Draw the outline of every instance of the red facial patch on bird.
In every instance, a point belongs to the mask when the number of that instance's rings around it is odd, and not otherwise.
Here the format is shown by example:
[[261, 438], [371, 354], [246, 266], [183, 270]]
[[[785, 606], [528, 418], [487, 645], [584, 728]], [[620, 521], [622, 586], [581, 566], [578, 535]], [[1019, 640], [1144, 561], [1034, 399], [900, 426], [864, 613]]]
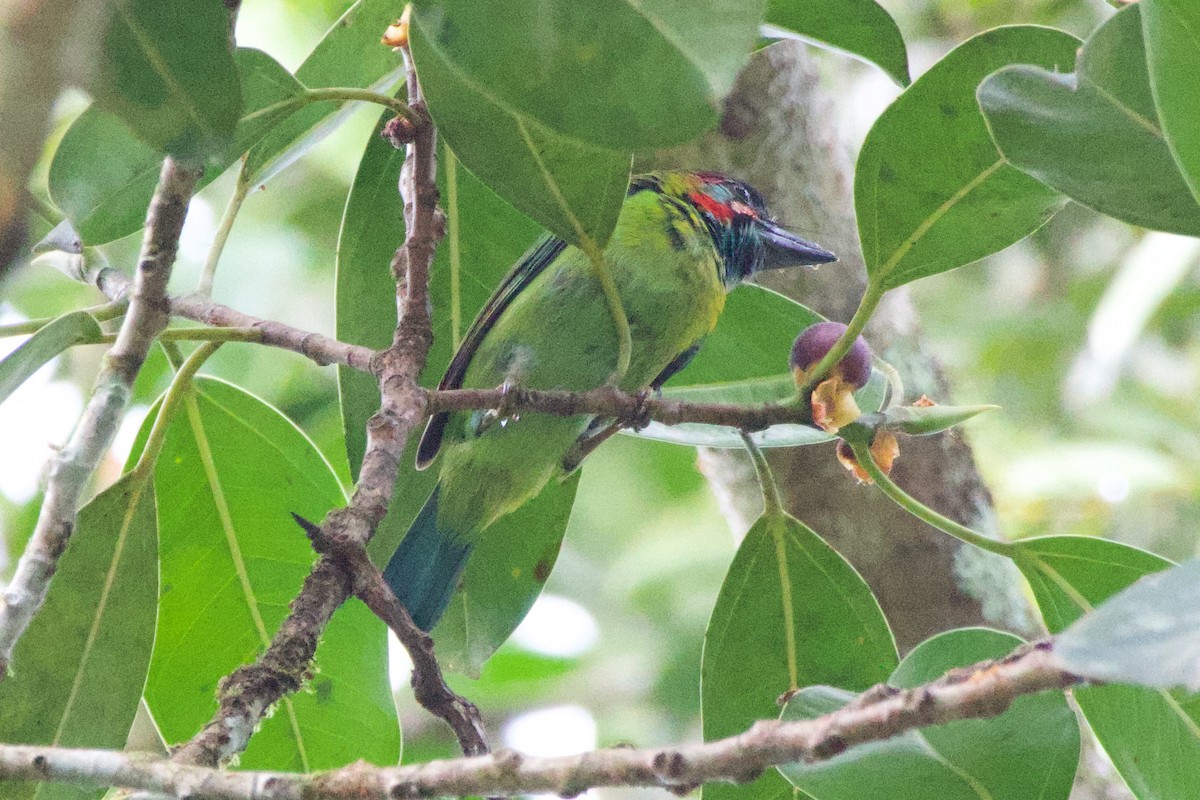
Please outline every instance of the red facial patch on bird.
[[721, 202], [702, 192], [692, 192], [688, 196], [693, 203], [719, 221], [723, 223], [731, 221], [735, 214], [734, 208]]

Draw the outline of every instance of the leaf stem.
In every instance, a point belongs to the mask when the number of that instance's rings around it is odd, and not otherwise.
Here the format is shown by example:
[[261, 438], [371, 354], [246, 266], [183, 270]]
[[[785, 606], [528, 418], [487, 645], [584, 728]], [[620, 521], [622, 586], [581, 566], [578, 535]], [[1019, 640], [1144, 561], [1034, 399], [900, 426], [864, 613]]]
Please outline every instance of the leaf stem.
[[627, 316], [620, 293], [608, 265], [598, 247], [589, 239], [585, 243], [591, 245], [588, 252], [595, 273], [608, 303], [618, 338], [618, 349], [614, 383], [619, 384], [628, 371], [631, 360], [632, 338]]
[[334, 101], [357, 101], [368, 102], [383, 106], [399, 116], [413, 122], [417, 122], [417, 117], [407, 104], [392, 96], [364, 89], [340, 87], [329, 88], [309, 89], [306, 94], [307, 102]]
[[52, 203], [42, 197], [36, 192], [31, 191], [27, 193], [27, 199], [30, 209], [51, 226], [56, 225], [64, 218], [62, 212], [57, 209]]
[[139, 458], [131, 473], [144, 479], [149, 477], [148, 472], [152, 470], [164, 443], [167, 429], [174, 415], [181, 406], [192, 385], [192, 380], [201, 366], [224, 342], [218, 341], [210, 341], [204, 343], [188, 356], [177, 372], [169, 388], [164, 394], [156, 417]]
[[764, 515], [773, 521], [783, 518], [785, 513], [775, 480], [769, 465], [762, 451], [753, 441], [749, 433], [742, 431], [740, 435], [753, 463], [763, 496], [764, 504]]
[[[26, 335], [35, 333], [43, 327], [58, 318], [56, 317], [45, 317], [0, 326], [0, 338], [19, 335]], [[124, 314], [128, 306], [128, 299], [116, 301], [87, 308], [81, 310], [89, 314], [98, 322], [102, 322], [114, 319]]]
[[397, 115], [413, 122], [417, 122], [417, 117], [408, 105], [394, 97], [364, 89], [349, 87], [331, 87], [327, 88], [310, 89], [250, 113], [240, 118], [243, 122], [302, 107], [315, 102], [330, 102], [353, 101], [369, 102], [386, 107]]
[[861, 443], [849, 443], [858, 462], [881, 490], [899, 506], [917, 518], [959, 540], [995, 554], [1014, 559], [1019, 557], [1020, 548], [1014, 544], [993, 539], [977, 532], [935, 511], [909, 495], [887, 476], [875, 462], [868, 445]]
[[[262, 341], [263, 337], [262, 331], [257, 328], [177, 328], [163, 331], [160, 335], [160, 340], [164, 345], [185, 341], [216, 342], [220, 343], [231, 342], [242, 342], [257, 343]], [[107, 334], [87, 344], [103, 344], [115, 342], [116, 334]], [[179, 359], [171, 358], [173, 364], [178, 364]]]
[[211, 296], [216, 269], [220, 258], [228, 239], [237, 216], [253, 184], [247, 169], [247, 155], [243, 154], [240, 160], [235, 186], [224, 212], [207, 255], [197, 287], [197, 293], [207, 297]]

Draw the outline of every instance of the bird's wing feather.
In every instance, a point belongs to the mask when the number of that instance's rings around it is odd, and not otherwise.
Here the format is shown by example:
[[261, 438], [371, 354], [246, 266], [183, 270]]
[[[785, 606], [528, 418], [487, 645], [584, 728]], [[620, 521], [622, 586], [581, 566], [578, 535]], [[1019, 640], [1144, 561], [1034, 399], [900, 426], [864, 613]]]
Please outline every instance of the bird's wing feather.
[[[568, 245], [557, 237], [547, 236], [526, 252], [504, 278], [477, 316], [452, 359], [438, 386], [439, 389], [460, 389], [467, 370], [482, 341], [508, 306]], [[449, 417], [449, 413], [439, 413], [430, 418], [419, 444], [417, 456], [417, 469], [426, 468], [436, 456], [441, 445]]]

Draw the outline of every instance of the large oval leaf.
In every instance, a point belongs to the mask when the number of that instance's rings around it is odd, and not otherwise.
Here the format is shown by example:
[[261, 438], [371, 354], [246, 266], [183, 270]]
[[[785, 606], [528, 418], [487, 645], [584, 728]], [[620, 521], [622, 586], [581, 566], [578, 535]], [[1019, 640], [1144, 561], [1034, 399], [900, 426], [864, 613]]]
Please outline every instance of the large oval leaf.
[[1054, 652], [1068, 671], [1096, 681], [1127, 683], [1160, 688], [1186, 687], [1193, 692], [1200, 688], [1200, 558], [1192, 560], [1141, 579], [1074, 623], [1055, 639]]
[[414, 22], [428, 38], [428, 43], [478, 92], [512, 112], [538, 120], [549, 129], [578, 140], [623, 151], [681, 144], [716, 123], [719, 107], [751, 49], [763, 14], [763, 0], [695, 0], [686, 4], [668, 0], [600, 0], [584, 3], [568, 0], [523, 1], [512, 3], [479, 3], [474, 0], [418, 0]]
[[[0, 685], [0, 738], [7, 742], [120, 750], [124, 745], [142, 695], [154, 640], [158, 595], [158, 562], [154, 491], [148, 476], [129, 474], [91, 500], [79, 513], [69, 547], [61, 558], [44, 604], [16, 647], [9, 676]], [[55, 784], [13, 783], [0, 782], [0, 795], [13, 800], [78, 800], [99, 796], [100, 791]]]
[[490, 526], [473, 552], [450, 604], [433, 633], [440, 659], [447, 668], [478, 677], [483, 664], [505, 642], [525, 616], [539, 595], [555, 564], [574, 502], [579, 476], [577, 472], [560, 482], [552, 481], [536, 498]]
[[102, 332], [96, 320], [86, 312], [78, 311], [60, 316], [41, 328], [15, 350], [0, 361], [0, 403], [45, 364], [71, 346], [99, 341]]
[[[399, 55], [379, 43], [380, 37], [403, 9], [392, 0], [357, 0], [330, 28], [296, 71], [298, 81], [309, 89], [341, 87], [366, 88], [379, 92], [390, 92], [404, 73]], [[265, 182], [292, 163], [322, 139], [354, 107], [350, 102], [331, 102], [312, 103], [287, 118], [250, 150], [247, 159], [247, 169], [259, 182]]]
[[[1077, 688], [1074, 695], [1090, 726], [1126, 782], [1140, 800], [1169, 800], [1187, 796], [1200, 782], [1200, 696], [1122, 685]], [[1019, 541], [1016, 563], [1029, 582], [1048, 629], [1055, 634], [1068, 626], [1084, 613], [1147, 574], [1167, 569], [1171, 563], [1150, 553], [1111, 541], [1088, 537], [1052, 536]]]
[[[1045, 694], [1019, 698], [1006, 713], [992, 719], [962, 721], [908, 732], [888, 740], [855, 747], [832, 759], [811, 764], [795, 763], [779, 769], [797, 787], [816, 800], [857, 800], [866, 796], [876, 800], [980, 800], [1066, 799], [1070, 794], [1080, 747], [1079, 727], [1063, 695]], [[1022, 643], [1018, 637], [999, 631], [977, 628], [950, 631], [924, 641], [907, 656], [888, 681], [897, 688], [912, 688], [941, 677], [947, 671], [990, 659], [1002, 658]], [[783, 712], [782, 719], [811, 719], [836, 710], [855, 698], [855, 694], [828, 687], [806, 688], [789, 701]]]
[[1200, 202], [1200, 127], [1195, 124], [1200, 115], [1200, 95], [1195, 90], [1200, 84], [1200, 6], [1190, 0], [1143, 0], [1140, 9], [1150, 83], [1163, 132], [1178, 166], [1196, 199]]
[[[214, 712], [216, 687], [220, 678], [257, 656], [277, 629], [316, 557], [291, 518], [292, 512], [315, 520], [345, 501], [335, 474], [312, 443], [288, 420], [260, 400], [224, 382], [201, 378], [170, 427], [156, 468], [163, 583], [157, 637], [145, 696], [167, 742], [188, 740]], [[399, 732], [388, 681], [386, 632], [382, 624], [360, 603], [349, 602], [331, 619], [318, 647], [309, 691], [289, 696], [256, 733], [239, 764], [249, 768], [313, 771], [343, 765], [360, 758], [379, 764], [394, 764], [398, 758]]]
[[871, 281], [882, 288], [890, 288], [966, 264], [1007, 247], [1037, 229], [1061, 207], [1064, 200], [1054, 191], [1004, 162], [992, 141], [974, 96], [982, 78], [1009, 63], [1031, 63], [1052, 70], [1070, 70], [1079, 41], [1061, 31], [1033, 26], [1013, 26], [987, 31], [962, 44], [927, 71], [884, 111], [869, 132], [858, 159], [855, 178], [855, 206], [862, 249]]
[[[209, 161], [202, 185], [215, 179], [237, 157], [248, 150], [247, 169], [259, 183], [269, 180], [318, 143], [352, 106], [349, 102], [310, 103], [294, 113], [263, 115], [255, 114], [296, 92], [301, 85], [311, 88], [348, 87], [386, 91], [397, 82], [402, 71], [399, 57], [378, 43], [380, 35], [398, 14], [395, 3], [388, 0], [358, 0], [332, 26], [297, 70], [294, 79], [282, 66], [265, 64], [266, 55], [243, 47], [235, 55], [241, 77], [246, 112], [236, 134], [234, 147]], [[86, 244], [100, 244], [131, 234], [143, 226], [147, 206], [157, 180], [161, 157], [110, 118], [105, 124], [89, 118], [101, 110], [89, 109], [68, 130], [51, 164], [50, 197], [76, 225]]]
[[1179, 172], [1160, 127], [1150, 87], [1137, 4], [1131, 5], [1114, 16], [1088, 39], [1082, 50], [1076, 74], [1065, 75], [1032, 67], [1009, 67], [988, 78], [979, 88], [979, 100], [997, 144], [1008, 162], [1094, 210], [1134, 224], [1189, 235], [1200, 235], [1200, 207]]
[[[397, 318], [396, 287], [389, 268], [392, 257], [405, 236], [403, 206], [398, 191], [398, 175], [405, 154], [380, 136], [382, 122], [368, 141], [347, 199], [336, 248], [335, 303], [335, 329], [338, 340], [382, 350], [392, 343]], [[376, 377], [358, 370], [339, 365], [337, 376], [346, 451], [352, 476], [357, 478], [365, 449], [366, 422], [379, 409], [381, 399]], [[435, 315], [440, 313], [440, 305], [435, 302]]]
[[143, 226], [149, 204], [161, 169], [162, 157], [156, 150], [136, 137], [119, 118], [93, 104], [71, 123], [56, 149], [49, 168], [48, 185], [50, 197], [71, 222], [84, 242], [90, 245], [103, 244], [136, 232]]
[[902, 86], [908, 86], [910, 79], [906, 47], [898, 27], [890, 15], [873, 0], [768, 0], [766, 19], [768, 24], [789, 30], [816, 43], [845, 52], [877, 65]]
[[418, 19], [411, 29], [412, 49], [433, 119], [461, 162], [501, 197], [564, 240], [586, 249], [591, 245], [603, 247], [614, 228], [626, 193], [630, 164], [630, 153], [603, 148], [549, 129], [532, 116], [506, 108], [472, 86], [429, 40]]
[[[701, 690], [703, 731], [706, 741], [734, 735], [759, 720], [778, 716], [777, 700], [786, 692], [815, 684], [833, 684], [859, 692], [885, 680], [898, 663], [894, 640], [873, 594], [854, 568], [809, 528], [788, 515], [764, 516], [751, 527], [733, 560], [713, 610], [704, 642]], [[740, 800], [744, 798], [792, 798], [792, 789], [777, 772], [769, 771], [756, 781], [743, 787], [708, 783], [703, 790], [704, 800]]]
[[[137, 138], [113, 115], [96, 105], [86, 110], [68, 129], [54, 155], [49, 172], [49, 192], [56, 205], [68, 216], [87, 245], [102, 244], [130, 234], [142, 228], [161, 167], [161, 154]], [[245, 110], [235, 131], [232, 146], [208, 157], [201, 187], [218, 177], [235, 159], [257, 143], [290, 109], [279, 107], [280, 102], [303, 93], [304, 89], [284, 67], [262, 51], [242, 47], [235, 54]]]
[[230, 49], [230, 15], [223, 3], [194, 3], [189, 0], [123, 0], [115, 5], [113, 17], [105, 36], [99, 74], [89, 87], [98, 105], [118, 115], [148, 146], [197, 165], [210, 155], [224, 150], [231, 140], [241, 112], [239, 78]]

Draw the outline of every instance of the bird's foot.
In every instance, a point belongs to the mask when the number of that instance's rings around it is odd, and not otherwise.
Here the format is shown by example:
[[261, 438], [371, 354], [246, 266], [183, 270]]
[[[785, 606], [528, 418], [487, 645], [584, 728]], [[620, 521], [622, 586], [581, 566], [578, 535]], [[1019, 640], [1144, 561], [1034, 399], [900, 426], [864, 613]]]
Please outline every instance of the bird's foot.
[[661, 389], [646, 389], [636, 393], [638, 404], [634, 413], [626, 422], [626, 426], [639, 431], [645, 428], [652, 422], [651, 411], [651, 401], [661, 399]]
[[504, 428], [510, 421], [516, 422], [520, 415], [513, 410], [520, 390], [514, 383], [506, 380], [499, 388], [501, 395], [500, 403], [494, 408], [486, 410], [479, 415], [475, 428], [476, 437], [481, 435], [493, 426], [497, 424]]

